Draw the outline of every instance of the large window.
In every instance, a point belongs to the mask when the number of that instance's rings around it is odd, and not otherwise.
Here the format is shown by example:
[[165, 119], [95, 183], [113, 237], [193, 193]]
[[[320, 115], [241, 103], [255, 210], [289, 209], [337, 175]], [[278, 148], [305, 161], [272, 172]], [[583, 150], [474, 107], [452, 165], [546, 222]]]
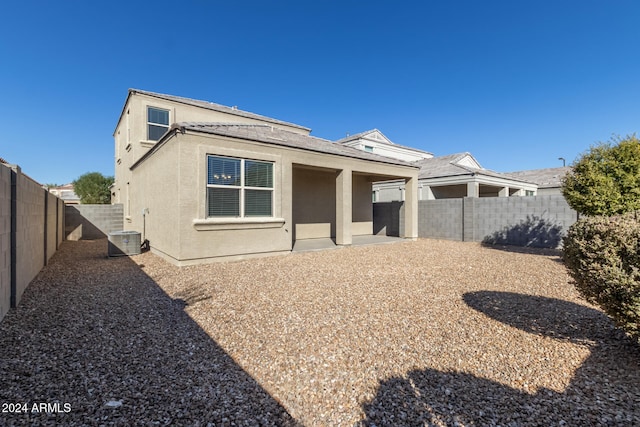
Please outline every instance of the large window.
[[212, 156], [207, 156], [207, 217], [268, 217], [273, 216], [273, 163], [260, 161]]
[[156, 108], [152, 107], [147, 107], [147, 123], [148, 133], [147, 138], [151, 141], [157, 141], [166, 133], [169, 128], [169, 111]]

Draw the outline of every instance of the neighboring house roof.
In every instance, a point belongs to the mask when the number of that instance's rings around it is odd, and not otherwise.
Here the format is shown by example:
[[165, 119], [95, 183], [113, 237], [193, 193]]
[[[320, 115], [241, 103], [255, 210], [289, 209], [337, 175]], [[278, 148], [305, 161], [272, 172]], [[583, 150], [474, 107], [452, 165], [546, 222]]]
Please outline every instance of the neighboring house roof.
[[303, 126], [264, 116], [241, 110], [236, 107], [230, 107], [206, 101], [170, 95], [151, 92], [132, 88], [133, 89], [129, 89], [129, 93], [120, 116], [121, 118], [123, 114], [130, 96], [135, 93], [154, 97], [174, 102], [190, 105], [224, 113], [252, 119], [264, 121], [265, 122], [297, 128], [306, 131], [307, 133], [311, 132], [311, 129]]
[[267, 125], [262, 125], [230, 123], [183, 122], [172, 125], [170, 129], [156, 145], [131, 166], [132, 169], [164, 145], [175, 132], [191, 131], [217, 135], [300, 149], [310, 151], [389, 164], [413, 167], [418, 167], [415, 164], [400, 160], [367, 152], [339, 144], [323, 139], [293, 132]]
[[7, 164], [7, 165], [10, 164], [10, 163], [1, 157], [0, 158], [0, 163]]
[[509, 172], [504, 174], [506, 175], [515, 178], [526, 180], [538, 184], [539, 188], [558, 188], [562, 186], [562, 180], [566, 174], [572, 170], [572, 168], [568, 166], [563, 167], [549, 168]]
[[61, 186], [56, 187], [52, 187], [48, 189], [51, 193], [57, 196], [61, 199], [66, 203], [80, 203], [80, 198], [75, 192], [73, 184], [69, 183]]
[[421, 167], [419, 179], [425, 179], [478, 174], [517, 181], [530, 182], [527, 180], [510, 176], [483, 168], [475, 158], [469, 152], [466, 152], [430, 158], [417, 161], [413, 163]]
[[369, 139], [376, 142], [376, 143], [389, 145], [400, 148], [416, 152], [430, 154], [428, 155], [433, 155], [432, 153], [412, 147], [405, 146], [397, 144], [393, 142], [383, 134], [380, 130], [376, 129], [372, 129], [367, 131], [362, 132], [352, 135], [346, 137], [335, 141], [338, 144], [345, 144], [350, 142], [359, 140], [364, 139]]

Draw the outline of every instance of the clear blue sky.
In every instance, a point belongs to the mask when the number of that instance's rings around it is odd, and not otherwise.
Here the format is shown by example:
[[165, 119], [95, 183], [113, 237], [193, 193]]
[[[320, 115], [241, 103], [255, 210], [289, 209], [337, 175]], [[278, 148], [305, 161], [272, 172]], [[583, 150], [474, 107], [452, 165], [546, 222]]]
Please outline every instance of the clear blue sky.
[[504, 171], [561, 166], [560, 156], [571, 162], [594, 143], [640, 131], [640, 2], [632, 0], [440, 1], [198, 1], [50, 1], [8, 0], [3, 3], [0, 30], [0, 157], [20, 165], [23, 171], [42, 183], [66, 183], [91, 170], [113, 175], [113, 131], [129, 87], [211, 101], [310, 127], [313, 135], [333, 140], [377, 127], [394, 142], [427, 150], [439, 156], [469, 150], [485, 168]]

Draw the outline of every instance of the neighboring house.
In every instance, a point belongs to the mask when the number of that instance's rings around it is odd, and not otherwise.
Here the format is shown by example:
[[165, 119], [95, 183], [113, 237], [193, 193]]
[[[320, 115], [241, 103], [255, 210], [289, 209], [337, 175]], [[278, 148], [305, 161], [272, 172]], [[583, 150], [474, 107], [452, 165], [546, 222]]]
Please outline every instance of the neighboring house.
[[[338, 143], [351, 146], [366, 152], [365, 147], [373, 147], [374, 153], [382, 153], [386, 156], [408, 160], [420, 168], [418, 188], [419, 200], [467, 197], [494, 197], [529, 196], [537, 194], [537, 185], [525, 179], [499, 173], [483, 168], [475, 158], [468, 152], [436, 157], [427, 152], [398, 145], [392, 143], [377, 130], [373, 130], [337, 141]], [[374, 202], [401, 201], [405, 199], [405, 188], [402, 182], [395, 181], [375, 182], [373, 188], [373, 198]], [[377, 145], [369, 142], [377, 137], [384, 140]]]
[[412, 162], [424, 159], [432, 158], [434, 154], [414, 148], [399, 145], [394, 143], [390, 140], [377, 129], [373, 129], [368, 131], [349, 136], [339, 140], [336, 143], [369, 152], [410, 162]]
[[504, 174], [516, 178], [536, 183], [538, 187], [537, 195], [562, 195], [562, 182], [566, 174], [571, 171], [572, 168], [568, 166], [561, 167], [540, 169], [511, 172]]
[[57, 196], [64, 201], [65, 204], [80, 204], [80, 197], [75, 193], [73, 184], [72, 183], [61, 186], [48, 188], [49, 192]]
[[125, 228], [141, 232], [154, 252], [179, 265], [222, 259], [229, 259], [290, 252], [296, 240], [332, 237], [337, 245], [350, 245], [354, 236], [373, 234], [372, 182], [399, 179], [406, 187], [405, 238], [417, 238], [417, 195], [418, 167], [407, 162], [363, 151], [311, 136], [308, 128], [232, 108], [206, 102], [137, 90], [130, 90], [114, 133], [116, 161], [113, 200], [125, 206]]

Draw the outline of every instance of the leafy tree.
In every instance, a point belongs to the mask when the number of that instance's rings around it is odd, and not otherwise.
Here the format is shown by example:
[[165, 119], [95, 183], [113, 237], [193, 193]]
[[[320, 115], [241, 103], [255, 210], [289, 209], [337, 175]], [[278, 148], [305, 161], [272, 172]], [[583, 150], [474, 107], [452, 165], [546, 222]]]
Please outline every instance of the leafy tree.
[[73, 182], [75, 192], [80, 198], [81, 204], [109, 204], [111, 199], [111, 194], [110, 187], [114, 181], [114, 177], [106, 177], [98, 172], [90, 172], [82, 175]]
[[640, 209], [640, 142], [634, 134], [622, 139], [618, 137], [608, 143], [604, 143], [594, 146], [574, 162], [572, 171], [567, 174], [563, 182], [563, 194], [570, 206], [580, 213], [588, 215], [601, 215], [610, 216]]

